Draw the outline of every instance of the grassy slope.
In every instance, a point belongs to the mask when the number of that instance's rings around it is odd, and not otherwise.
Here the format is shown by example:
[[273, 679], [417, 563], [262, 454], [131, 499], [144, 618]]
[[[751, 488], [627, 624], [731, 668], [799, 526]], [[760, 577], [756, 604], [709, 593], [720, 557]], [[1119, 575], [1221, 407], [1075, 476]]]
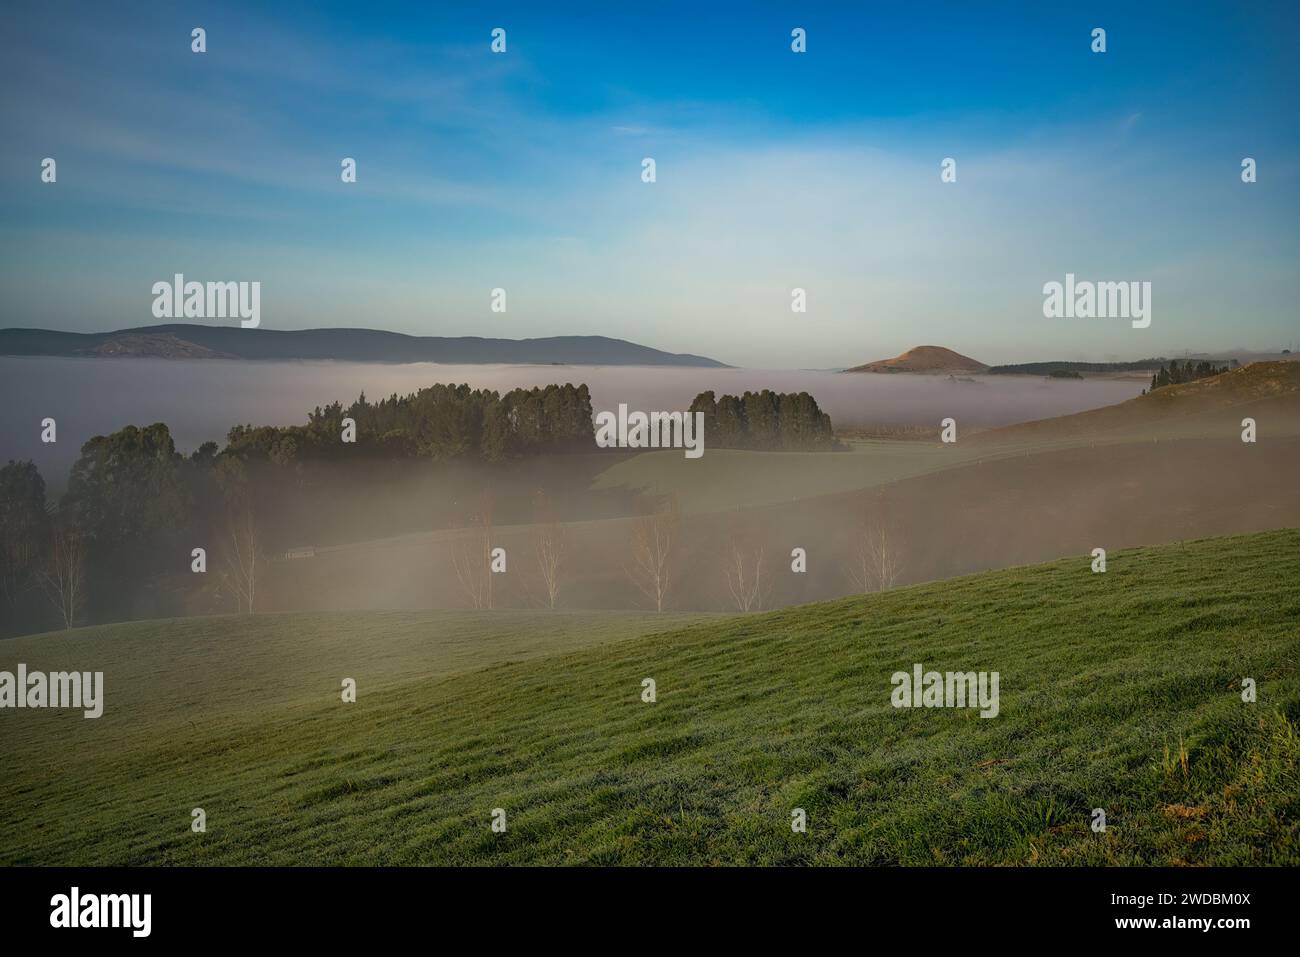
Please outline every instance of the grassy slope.
[[1295, 435], [1300, 433], [1300, 361], [1256, 362], [1225, 374], [1179, 385], [1167, 386], [1128, 401], [1066, 416], [1020, 423], [975, 434], [973, 444], [990, 447], [1026, 445], [1038, 449], [1066, 447], [1099, 442], [1145, 442], [1239, 435], [1241, 418], [1253, 416], [1259, 425], [1261, 440], [1267, 435]]
[[1300, 435], [1300, 362], [1259, 362], [1207, 380], [1159, 389], [1153, 393], [1100, 409], [960, 435], [957, 444], [940, 444], [936, 425], [934, 441], [883, 439], [850, 443], [851, 451], [836, 453], [789, 453], [713, 449], [698, 460], [687, 460], [678, 450], [641, 453], [607, 468], [593, 483], [594, 489], [633, 488], [676, 494], [684, 512], [702, 512], [767, 505], [866, 488], [1003, 457], [1031, 455], [1087, 446], [1238, 437], [1243, 416], [1256, 417], [1262, 443], [1271, 438]]
[[[240, 619], [213, 619], [176, 649], [165, 631], [152, 639], [157, 652], [113, 665], [107, 717], [95, 723], [48, 712], [6, 712], [0, 803], [0, 862], [155, 863], [1300, 863], [1300, 531], [1287, 531], [1114, 553], [1107, 574], [1091, 575], [1086, 558], [1016, 569], [756, 616], [729, 618], [671, 632], [472, 672], [362, 685], [359, 703], [346, 706], [304, 652], [302, 628], [287, 643], [271, 691], [240, 669]], [[1002, 715], [989, 721], [969, 711], [891, 709], [889, 675], [916, 662], [941, 670], [999, 670]], [[234, 705], [253, 695], [261, 710], [244, 723], [169, 723], [162, 733], [114, 729], [109, 716], [131, 711], [149, 687], [183, 711], [186, 679], [219, 686]], [[274, 645], [295, 621], [290, 615], [266, 625], [265, 642]], [[508, 810], [509, 832], [495, 836], [487, 826], [494, 806]], [[809, 833], [794, 835], [787, 822], [794, 806], [808, 810]], [[1259, 703], [1240, 701], [1241, 676], [1259, 680]], [[1110, 825], [1105, 835], [1090, 832], [1088, 814], [1105, 807]], [[193, 806], [207, 809], [208, 834], [188, 831]], [[15, 725], [45, 738], [10, 751]], [[641, 679], [657, 679], [658, 702], [640, 702]]]
[[[417, 680], [426, 680], [657, 632], [719, 616], [695, 614], [501, 610], [488, 615], [464, 611], [302, 613], [153, 620], [83, 628], [0, 641], [0, 667], [12, 671], [20, 660], [36, 671], [104, 671], [114, 706], [96, 721], [68, 720], [58, 731], [65, 743], [76, 745], [129, 740], [143, 732], [154, 734], [198, 724], [210, 729], [222, 723], [273, 720], [297, 706], [307, 706], [334, 692], [345, 675], [354, 679], [362, 691], [375, 691]], [[48, 727], [28, 713], [29, 720], [7, 725], [3, 751], [25, 755], [48, 746]]]

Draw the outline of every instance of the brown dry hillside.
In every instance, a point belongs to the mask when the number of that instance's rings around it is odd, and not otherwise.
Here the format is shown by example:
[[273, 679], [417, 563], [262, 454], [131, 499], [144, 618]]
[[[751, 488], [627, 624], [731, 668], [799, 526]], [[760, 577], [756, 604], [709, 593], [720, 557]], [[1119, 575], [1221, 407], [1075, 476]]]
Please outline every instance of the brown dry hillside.
[[1110, 437], [1139, 439], [1148, 434], [1167, 438], [1239, 434], [1241, 418], [1254, 417], [1262, 438], [1274, 425], [1291, 435], [1300, 421], [1300, 361], [1269, 361], [1254, 363], [1221, 375], [1181, 385], [1168, 386], [1121, 403], [1067, 416], [1031, 421], [972, 434], [970, 442], [982, 445], [1009, 443]]
[[987, 365], [943, 347], [923, 345], [911, 349], [894, 358], [875, 361], [846, 370], [850, 372], [890, 373], [895, 372], [926, 373], [981, 373], [987, 370]]

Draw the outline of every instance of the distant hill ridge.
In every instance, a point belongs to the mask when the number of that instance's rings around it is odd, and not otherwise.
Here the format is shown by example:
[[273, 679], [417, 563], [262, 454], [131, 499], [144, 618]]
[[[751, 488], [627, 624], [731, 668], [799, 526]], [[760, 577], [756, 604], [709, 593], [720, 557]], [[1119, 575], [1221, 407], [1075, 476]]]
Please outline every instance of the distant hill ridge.
[[388, 331], [356, 328], [293, 330], [275, 330], [189, 324], [167, 324], [96, 333], [78, 333], [18, 328], [0, 329], [0, 355], [87, 357], [139, 357], [268, 360], [321, 360], [405, 363], [484, 364], [490, 363], [683, 366], [725, 368], [726, 363], [693, 354], [673, 354], [623, 340], [600, 336], [563, 336], [518, 340], [497, 338], [412, 336]]
[[849, 372], [890, 373], [900, 372], [919, 373], [983, 373], [989, 368], [985, 364], [944, 347], [929, 345], [921, 345], [908, 350], [897, 357], [872, 362], [845, 370]]
[[[991, 374], [1015, 374], [1048, 375], [1059, 372], [1100, 373], [1131, 372], [1149, 372], [1167, 365], [1170, 360], [1166, 358], [1152, 358], [1130, 361], [1100, 362], [1070, 361], [1049, 361], [991, 366], [987, 371]], [[1205, 359], [1215, 365], [1228, 365], [1237, 361], [1234, 359]]]

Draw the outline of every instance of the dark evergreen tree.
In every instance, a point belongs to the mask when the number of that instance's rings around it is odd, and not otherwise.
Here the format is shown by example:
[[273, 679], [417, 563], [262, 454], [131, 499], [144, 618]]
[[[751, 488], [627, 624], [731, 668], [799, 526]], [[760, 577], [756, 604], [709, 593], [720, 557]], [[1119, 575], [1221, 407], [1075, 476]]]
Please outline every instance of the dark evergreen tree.
[[49, 541], [50, 524], [47, 512], [45, 482], [32, 461], [18, 462], [10, 460], [0, 471], [0, 620], [10, 623], [12, 627], [35, 628], [40, 620], [37, 576], [42, 565]]
[[735, 396], [725, 395], [718, 400], [716, 411], [717, 435], [711, 439], [706, 436], [706, 442], [711, 442], [716, 448], [748, 448], [748, 432], [743, 402]]
[[781, 449], [803, 451], [830, 450], [837, 446], [829, 416], [820, 410], [814, 398], [806, 392], [780, 394], [764, 390], [760, 392], [746, 392], [741, 398], [725, 395], [715, 401], [713, 391], [700, 393], [691, 404], [689, 412], [701, 411], [705, 414], [706, 446], [726, 448]]

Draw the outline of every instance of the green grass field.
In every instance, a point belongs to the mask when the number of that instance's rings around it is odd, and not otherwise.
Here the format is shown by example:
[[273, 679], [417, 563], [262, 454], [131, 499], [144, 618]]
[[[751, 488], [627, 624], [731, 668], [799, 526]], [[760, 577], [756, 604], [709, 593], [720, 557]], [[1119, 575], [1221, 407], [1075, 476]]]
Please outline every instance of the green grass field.
[[[121, 864], [1296, 864], [1300, 851], [1300, 530], [1111, 553], [1107, 574], [1093, 575], [1086, 557], [757, 615], [685, 623], [641, 615], [563, 613], [293, 615], [140, 623], [0, 642], [0, 669], [103, 668], [107, 711], [98, 722], [52, 711], [0, 711], [0, 863]], [[890, 675], [919, 661], [928, 669], [999, 671], [1002, 713], [988, 720], [969, 710], [892, 708]], [[338, 700], [343, 676], [358, 679], [358, 703]], [[792, 833], [789, 816], [795, 807], [807, 810], [808, 833]], [[1109, 828], [1094, 834], [1088, 824], [1092, 808], [1105, 808]], [[1258, 702], [1241, 701], [1241, 678], [1258, 681]], [[189, 831], [194, 806], [207, 811], [207, 833]], [[658, 702], [641, 702], [641, 681], [656, 679]], [[506, 810], [508, 831], [492, 833], [491, 813]]]

